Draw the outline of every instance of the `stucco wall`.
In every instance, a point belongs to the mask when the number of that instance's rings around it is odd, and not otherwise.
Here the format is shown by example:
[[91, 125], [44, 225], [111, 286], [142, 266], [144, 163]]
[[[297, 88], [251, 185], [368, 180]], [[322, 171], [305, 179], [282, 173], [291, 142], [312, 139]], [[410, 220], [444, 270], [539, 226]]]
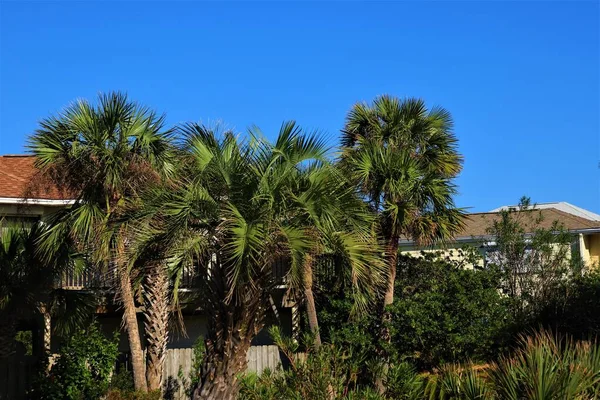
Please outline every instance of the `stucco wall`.
[[588, 237], [589, 248], [588, 246], [590, 263], [596, 265], [600, 264], [600, 234], [589, 234]]
[[[422, 257], [428, 253], [439, 253], [442, 258], [452, 261], [464, 261], [470, 251], [466, 249], [470, 247], [471, 251], [477, 252], [481, 255], [483, 255], [479, 247], [479, 243], [466, 244], [462, 243], [457, 243], [455, 244], [448, 244], [443, 247], [436, 247], [418, 248], [412, 245], [401, 245], [400, 250], [401, 254], [407, 255], [418, 258]], [[477, 266], [483, 266], [484, 261], [483, 257], [478, 258]], [[472, 267], [475, 265], [466, 265], [467, 268]]]

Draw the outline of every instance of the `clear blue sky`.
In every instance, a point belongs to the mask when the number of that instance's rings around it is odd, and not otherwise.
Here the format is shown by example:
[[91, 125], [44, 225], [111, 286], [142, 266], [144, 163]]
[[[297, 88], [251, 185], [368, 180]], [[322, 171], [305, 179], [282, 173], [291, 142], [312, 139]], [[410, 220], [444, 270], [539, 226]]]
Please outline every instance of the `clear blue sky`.
[[430, 105], [442, 105], [452, 112], [465, 161], [464, 170], [457, 182], [461, 191], [456, 203], [481, 212], [506, 204], [514, 204], [524, 193], [537, 202], [566, 201], [600, 213], [600, 35], [598, 2], [513, 2], [476, 1], [466, 2], [303, 3], [99, 2], [1, 2], [0, 7], [0, 153], [23, 153], [26, 137], [36, 128], [37, 120], [56, 112], [77, 97], [94, 98], [99, 91], [126, 90], [132, 98], [167, 114], [169, 124], [192, 120], [205, 122], [224, 121], [227, 126], [242, 131], [253, 123], [272, 137], [283, 120], [296, 119], [302, 126], [324, 130], [334, 143], [350, 105], [383, 94], [423, 97]]

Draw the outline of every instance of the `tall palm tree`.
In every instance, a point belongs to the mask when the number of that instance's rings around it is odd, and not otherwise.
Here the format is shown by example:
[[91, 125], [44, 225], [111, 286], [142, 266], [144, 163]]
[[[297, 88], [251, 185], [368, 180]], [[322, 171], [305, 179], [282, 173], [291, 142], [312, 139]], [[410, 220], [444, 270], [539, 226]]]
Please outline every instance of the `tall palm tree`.
[[94, 105], [84, 100], [78, 101], [57, 116], [53, 116], [42, 121], [40, 127], [30, 139], [29, 148], [36, 157], [36, 166], [62, 188], [77, 197], [75, 204], [54, 216], [49, 229], [43, 237], [44, 248], [50, 259], [60, 237], [69, 236], [87, 252], [94, 263], [102, 268], [115, 267], [117, 274], [117, 289], [124, 312], [124, 324], [129, 339], [135, 388], [143, 391], [147, 390], [144, 359], [138, 326], [133, 282], [137, 274], [127, 259], [128, 231], [126, 211], [139, 200], [140, 192], [150, 184], [169, 177], [174, 170], [170, 142], [171, 132], [163, 129], [164, 117], [159, 117], [155, 113], [128, 100], [126, 96], [117, 92], [100, 96], [98, 104]]
[[[462, 158], [457, 149], [457, 139], [452, 131], [453, 123], [450, 113], [442, 108], [435, 107], [429, 110], [422, 99], [410, 99], [401, 100], [390, 96], [382, 96], [375, 99], [372, 104], [361, 103], [354, 106], [348, 114], [343, 132], [340, 165], [342, 170], [346, 171], [374, 212], [379, 214], [379, 227], [385, 249], [388, 281], [382, 303], [382, 340], [390, 340], [386, 322], [391, 318], [386, 306], [393, 304], [399, 240], [403, 237], [412, 239], [421, 244], [430, 244], [449, 239], [463, 228], [464, 211], [455, 206], [453, 199], [456, 189], [453, 180], [462, 169]], [[381, 380], [377, 383], [381, 390]]]
[[142, 272], [143, 276], [142, 282], [144, 299], [144, 334], [146, 341], [146, 374], [148, 389], [153, 391], [162, 389], [162, 383], [164, 362], [167, 354], [167, 347], [170, 331], [170, 322], [173, 310], [171, 279], [165, 261], [166, 257], [156, 241], [148, 240], [149, 225], [145, 216], [152, 213], [150, 203], [155, 201], [153, 196], [165, 188], [159, 186], [150, 191], [145, 195], [140, 208], [131, 214], [129, 244], [127, 254], [131, 267]]
[[15, 351], [15, 336], [19, 320], [36, 316], [53, 315], [59, 317], [57, 326], [65, 334], [70, 333], [75, 326], [81, 326], [91, 315], [94, 306], [92, 302], [56, 287], [55, 283], [65, 271], [79, 272], [84, 269], [84, 260], [75, 252], [71, 242], [61, 242], [56, 250], [52, 259], [47, 261], [41, 257], [38, 240], [45, 228], [39, 221], [30, 227], [19, 224], [10, 224], [0, 221], [0, 321], [0, 359], [13, 355]]
[[464, 212], [455, 206], [453, 198], [457, 191], [452, 181], [462, 169], [462, 158], [457, 149], [457, 140], [452, 130], [453, 124], [451, 116], [445, 109], [436, 107], [428, 110], [422, 99], [408, 99], [402, 100], [389, 96], [382, 96], [375, 99], [372, 105], [363, 103], [355, 105], [348, 114], [343, 132], [341, 164], [343, 170], [347, 171], [373, 209], [380, 214], [380, 226], [385, 245], [389, 272], [388, 285], [384, 299], [384, 305], [392, 304], [399, 238], [404, 237], [411, 238], [422, 244], [428, 244], [450, 238], [462, 229]]

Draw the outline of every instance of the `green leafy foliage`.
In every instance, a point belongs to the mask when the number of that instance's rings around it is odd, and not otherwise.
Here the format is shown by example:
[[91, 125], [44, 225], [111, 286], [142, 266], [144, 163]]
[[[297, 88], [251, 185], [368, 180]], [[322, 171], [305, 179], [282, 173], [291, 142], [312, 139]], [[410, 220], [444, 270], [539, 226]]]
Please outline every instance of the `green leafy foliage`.
[[15, 336], [15, 340], [20, 343], [23, 347], [25, 356], [26, 355], [32, 355], [33, 353], [33, 335], [31, 330], [26, 330], [28, 331], [18, 331], [16, 335]]
[[94, 323], [84, 330], [79, 330], [64, 343], [57, 358], [47, 375], [44, 371], [30, 397], [41, 400], [69, 400], [100, 399], [107, 392], [118, 355], [118, 335], [116, 331], [112, 339], [108, 339], [99, 329], [98, 324]]
[[193, 389], [197, 386], [200, 381], [200, 370], [206, 354], [206, 348], [203, 336], [199, 336], [194, 345], [192, 359], [192, 366], [189, 378], [182, 379], [184, 382], [184, 386], [186, 389], [186, 391], [191, 397]]
[[318, 291], [319, 316], [322, 324], [323, 340], [345, 347], [351, 347], [355, 353], [362, 353], [372, 368], [364, 367], [361, 379], [369, 379], [375, 372], [382, 346], [398, 362], [405, 360], [417, 366], [419, 370], [436, 368], [445, 363], [462, 362], [471, 359], [481, 361], [492, 359], [507, 346], [515, 328], [509, 306], [510, 300], [499, 292], [502, 275], [496, 268], [484, 269], [466, 269], [464, 263], [442, 259], [435, 254], [428, 253], [421, 258], [399, 257], [394, 302], [388, 309], [391, 314], [389, 326], [391, 335], [390, 345], [379, 340], [379, 314], [374, 310], [359, 318], [350, 318], [351, 302], [344, 289], [330, 286], [324, 277]]
[[[274, 327], [270, 331], [275, 342], [289, 361], [289, 368], [284, 371], [280, 368], [274, 371], [266, 370], [259, 376], [255, 374], [248, 374], [241, 378], [240, 400], [274, 399], [290, 400], [313, 399], [355, 399], [364, 397], [356, 397], [358, 392], [362, 393], [369, 399], [382, 399], [382, 397], [373, 392], [359, 386], [357, 380], [357, 374], [364, 360], [352, 353], [352, 349], [326, 343], [316, 349], [313, 345], [314, 341], [314, 334], [305, 335], [301, 343], [282, 335], [278, 328]], [[306, 350], [299, 353], [300, 347]], [[346, 397], [352, 392], [352, 397]]]
[[160, 391], [152, 391], [148, 392], [134, 391], [122, 391], [117, 389], [115, 390], [111, 390], [106, 394], [105, 400], [161, 400], [163, 399], [162, 395]]
[[556, 291], [551, 300], [541, 311], [535, 320], [535, 324], [544, 326], [556, 331], [571, 335], [579, 339], [600, 338], [600, 269], [595, 269], [580, 276], [576, 276], [571, 280], [562, 283], [560, 289]]
[[502, 291], [512, 300], [511, 311], [524, 325], [535, 320], [540, 312], [555, 300], [555, 296], [559, 295], [565, 284], [569, 280], [581, 275], [583, 267], [578, 254], [571, 254], [571, 245], [574, 240], [574, 235], [556, 221], [544, 221], [544, 215], [532, 206], [529, 198], [523, 197], [517, 207], [501, 211], [498, 219], [494, 221], [487, 231], [494, 239], [492, 244], [485, 244], [487, 265], [494, 265], [503, 272]]
[[401, 257], [399, 261], [396, 284], [396, 297], [393, 304], [389, 308], [392, 316], [390, 324], [392, 352], [396, 354], [396, 358], [408, 360], [422, 369], [431, 369], [446, 363], [463, 362], [469, 359], [480, 361], [488, 360], [500, 351], [509, 338], [512, 320], [509, 307], [509, 300], [501, 295], [498, 289], [501, 285], [501, 272], [494, 268], [484, 269], [466, 269], [464, 263], [444, 260], [434, 254], [428, 253], [421, 259]]

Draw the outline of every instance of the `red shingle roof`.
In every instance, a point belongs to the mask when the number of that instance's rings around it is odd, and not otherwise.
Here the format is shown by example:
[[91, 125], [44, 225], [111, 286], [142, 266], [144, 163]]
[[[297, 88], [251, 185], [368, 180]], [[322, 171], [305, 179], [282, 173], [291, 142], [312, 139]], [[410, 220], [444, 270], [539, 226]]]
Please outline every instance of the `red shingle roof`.
[[55, 200], [66, 200], [72, 198], [64, 194], [54, 185], [46, 179], [44, 179], [34, 165], [35, 159], [33, 156], [23, 155], [5, 155], [0, 157], [0, 197], [9, 198], [25, 198]]

